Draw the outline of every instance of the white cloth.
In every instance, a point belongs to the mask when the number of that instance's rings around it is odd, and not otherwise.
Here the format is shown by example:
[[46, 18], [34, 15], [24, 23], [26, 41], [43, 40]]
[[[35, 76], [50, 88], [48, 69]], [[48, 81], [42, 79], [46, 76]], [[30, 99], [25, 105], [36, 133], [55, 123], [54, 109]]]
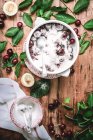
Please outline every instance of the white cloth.
[[[12, 130], [20, 133], [23, 134], [24, 137], [28, 140], [38, 140], [38, 137], [35, 131], [33, 130], [35, 129], [33, 129], [31, 134], [29, 134], [23, 130], [19, 128], [16, 126], [15, 125], [12, 121], [10, 117], [10, 110], [11, 106], [16, 98], [18, 98], [26, 96], [25, 94], [20, 88], [18, 83], [8, 78], [0, 78], [0, 127], [6, 129]], [[51, 139], [47, 132], [43, 126], [38, 127], [36, 129], [38, 134], [42, 140], [51, 140]]]

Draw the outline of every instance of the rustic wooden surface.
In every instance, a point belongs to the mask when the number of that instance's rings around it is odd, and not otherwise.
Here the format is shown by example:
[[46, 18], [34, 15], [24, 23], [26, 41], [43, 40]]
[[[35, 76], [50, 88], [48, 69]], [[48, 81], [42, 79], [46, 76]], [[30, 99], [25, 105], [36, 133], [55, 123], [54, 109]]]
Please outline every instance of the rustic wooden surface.
[[[90, 47], [88, 49], [83, 55], [79, 56], [74, 66], [75, 72], [73, 75], [68, 77], [69, 78], [61, 77], [57, 79], [51, 80], [52, 85], [51, 90], [48, 96], [44, 97], [41, 99], [40, 100], [44, 108], [44, 114], [43, 123], [46, 128], [49, 121], [49, 117], [52, 116], [53, 116], [53, 121], [56, 125], [57, 124], [61, 122], [61, 118], [67, 125], [68, 129], [73, 129], [74, 131], [74, 126], [70, 123], [65, 120], [63, 116], [62, 119], [60, 116], [62, 116], [66, 113], [68, 113], [63, 109], [61, 108], [56, 110], [52, 113], [49, 112], [47, 106], [48, 108], [48, 103], [54, 102], [52, 101], [57, 98], [62, 102], [66, 97], [70, 97], [71, 99], [71, 100], [70, 104], [75, 107], [76, 103], [81, 100], [85, 100], [88, 93], [88, 92], [93, 91], [93, 46], [93, 42]], [[82, 24], [86, 22], [88, 20], [92, 18], [93, 18], [93, 11], [92, 13], [93, 7], [93, 0], [91, 0], [89, 8], [85, 11], [78, 15], [76, 17], [82, 21]], [[22, 17], [20, 17], [21, 12], [19, 11], [16, 16], [7, 19], [5, 23], [4, 33], [5, 33], [7, 29], [13, 26], [17, 26], [16, 25], [18, 21], [22, 21]], [[18, 47], [13, 48], [15, 52], [19, 53], [22, 52], [22, 48], [24, 41], [28, 35], [31, 29], [27, 27], [24, 24], [25, 35], [24, 37], [18, 46]], [[7, 75], [4, 70], [3, 73], [3, 77], [9, 77], [15, 80], [16, 80], [14, 73], [13, 71], [11, 75]], [[29, 95], [29, 89], [25, 88], [21, 85], [20, 80], [21, 76], [20, 77], [17, 81], [26, 94]], [[70, 3], [66, 5], [72, 10], [76, 1], [76, 0], [73, 1], [75, 2], [70, 2]], [[26, 68], [23, 68], [21, 74], [21, 75], [24, 74], [25, 72], [29, 72], [30, 71]], [[55, 5], [60, 6], [58, 5], [62, 5], [62, 4], [59, 0], [55, 0]], [[79, 31], [81, 35], [84, 31], [83, 27], [81, 26], [80, 25], [79, 30]], [[6, 40], [6, 38], [0, 34], [0, 40]], [[0, 0], [0, 6], [1, 8], [4, 3], [4, 0]], [[17, 4], [21, 2], [23, 0], [14, 0]], [[11, 46], [8, 42], [7, 48], [10, 48]], [[88, 32], [89, 37], [92, 33], [93, 32]], [[68, 12], [72, 14], [71, 11], [68, 10]], [[33, 16], [33, 20], [35, 20], [35, 16]], [[10, 41], [12, 40], [8, 39], [9, 42], [12, 42]], [[71, 26], [75, 27], [75, 25], [73, 25]], [[56, 131], [58, 132], [59, 130], [57, 129]], [[0, 10], [1, 12], [2, 10], [2, 9]], [[6, 51], [5, 52], [6, 54]]]

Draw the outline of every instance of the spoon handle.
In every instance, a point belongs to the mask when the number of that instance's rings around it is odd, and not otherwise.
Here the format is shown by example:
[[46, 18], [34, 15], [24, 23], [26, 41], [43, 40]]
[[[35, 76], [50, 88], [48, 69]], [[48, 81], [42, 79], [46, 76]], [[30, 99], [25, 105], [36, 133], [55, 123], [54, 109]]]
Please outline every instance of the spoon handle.
[[45, 61], [43, 60], [45, 60], [44, 56], [44, 52], [42, 48], [42, 77], [46, 77], [47, 75], [47, 69], [46, 71]]

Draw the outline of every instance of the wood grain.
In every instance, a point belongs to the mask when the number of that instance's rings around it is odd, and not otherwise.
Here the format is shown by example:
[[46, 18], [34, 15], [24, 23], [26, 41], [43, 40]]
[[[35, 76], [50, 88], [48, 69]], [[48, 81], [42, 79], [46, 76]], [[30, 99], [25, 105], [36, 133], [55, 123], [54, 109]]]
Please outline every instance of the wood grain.
[[[67, 113], [63, 108], [60, 108], [56, 110], [52, 113], [48, 111], [48, 103], [54, 102], [52, 101], [57, 98], [62, 102], [63, 102], [66, 97], [70, 97], [71, 101], [70, 102], [71, 105], [75, 107], [77, 102], [82, 101], [80, 100], [85, 100], [87, 95], [88, 95], [88, 92], [93, 91], [93, 42], [91, 45], [83, 55], [79, 56], [75, 64], [74, 65], [75, 73], [67, 78], [63, 77], [59, 77], [61, 78], [51, 80], [51, 90], [48, 96], [44, 97], [41, 99], [39, 100], [41, 101], [44, 108], [44, 113], [43, 124], [47, 129], [47, 124], [48, 124], [50, 120], [49, 118], [52, 116], [53, 118], [53, 122], [56, 124], [60, 123], [62, 120], [63, 118], [63, 122], [67, 123], [67, 129], [73, 129], [75, 132], [75, 128], [71, 123], [64, 119], [64, 114]], [[76, 16], [76, 17], [82, 21], [82, 24], [86, 23], [85, 22], [93, 17], [93, 11], [92, 13], [93, 5], [93, 0], [90, 0], [90, 5], [88, 9], [80, 14]], [[8, 18], [5, 23], [6, 26], [3, 31], [5, 33], [7, 29], [13, 26], [17, 26], [16, 25], [18, 21], [22, 21], [22, 17], [20, 17], [21, 12], [17, 12], [19, 13], [15, 16], [11, 18]], [[23, 68], [21, 74], [20, 78], [17, 80], [13, 71], [11, 75], [7, 75], [4, 70], [3, 73], [4, 77], [9, 77], [17, 81], [20, 85], [20, 86], [28, 96], [30, 94], [29, 89], [25, 88], [21, 85], [20, 80], [21, 76], [26, 72], [30, 72], [29, 71], [27, 68]], [[23, 44], [31, 29], [27, 27], [24, 24], [24, 29], [25, 35], [24, 37], [18, 46], [18, 47], [13, 48], [15, 52], [19, 53], [19, 55], [23, 48]], [[74, 1], [67, 4], [68, 7], [73, 10], [76, 0], [74, 0]], [[81, 35], [84, 31], [83, 27], [81, 25], [79, 28], [79, 32]], [[53, 3], [58, 6], [59, 5], [64, 5], [58, 0]], [[13, 0], [18, 4], [23, 0]], [[88, 33], [88, 40], [89, 38], [89, 37], [93, 32], [91, 31], [89, 32]], [[0, 0], [0, 5], [4, 4], [4, 0]], [[8, 48], [12, 47], [10, 43], [8, 43], [7, 48]], [[70, 10], [68, 10], [68, 13], [72, 14]], [[3, 35], [2, 40], [5, 40], [5, 38]], [[35, 20], [35, 14], [33, 17], [33, 20]], [[60, 129], [56, 129], [57, 134], [59, 130]], [[75, 26], [76, 25], [72, 25], [73, 29]], [[10, 38], [9, 40], [8, 38], [9, 42], [11, 42]], [[4, 55], [6, 52], [6, 51], [2, 54]], [[1, 35], [0, 33], [0, 37], [1, 39]], [[1, 8], [0, 10], [1, 12]], [[0, 133], [2, 133], [1, 131]]]

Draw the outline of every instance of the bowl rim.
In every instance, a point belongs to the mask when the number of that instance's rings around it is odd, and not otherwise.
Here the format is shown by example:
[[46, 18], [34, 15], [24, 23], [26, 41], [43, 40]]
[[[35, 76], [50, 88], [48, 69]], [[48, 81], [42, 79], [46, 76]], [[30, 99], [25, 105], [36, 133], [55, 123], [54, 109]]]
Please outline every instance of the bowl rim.
[[25, 127], [25, 125], [23, 125], [20, 123], [18, 123], [20, 122], [16, 120], [18, 119], [15, 119], [13, 112], [13, 110], [16, 104], [16, 102], [22, 99], [28, 99], [29, 98], [33, 101], [39, 104], [40, 109], [42, 113], [41, 112], [41, 116], [36, 120], [38, 121], [35, 121], [33, 126], [31, 127], [33, 128], [37, 127], [39, 125], [43, 118], [44, 112], [44, 110], [41, 103], [40, 103], [38, 99], [35, 98], [30, 96], [25, 96], [27, 97], [23, 97], [15, 99], [11, 106], [10, 111], [10, 117], [13, 123], [18, 127], [22, 129], [26, 128]]
[[74, 36], [76, 42], [76, 46], [75, 44], [77, 51], [75, 52], [77, 52], [74, 57], [73, 61], [70, 63], [68, 64], [70, 65], [66, 65], [64, 69], [63, 67], [62, 71], [61, 68], [56, 70], [56, 71], [51, 72], [47, 71], [47, 74], [58, 74], [63, 72], [70, 68], [75, 62], [79, 54], [79, 41], [77, 36], [75, 32], [71, 26], [61, 21], [55, 20], [48, 20], [50, 21], [45, 21], [42, 23], [34, 27], [29, 34], [26, 40], [27, 41], [26, 46], [26, 54], [29, 61], [38, 71], [42, 72], [42, 70], [35, 65], [34, 64], [33, 60], [31, 58], [29, 50], [29, 43], [30, 39], [34, 32], [35, 31], [41, 26], [46, 24], [49, 23], [57, 23], [61, 24], [65, 26], [71, 31]]

